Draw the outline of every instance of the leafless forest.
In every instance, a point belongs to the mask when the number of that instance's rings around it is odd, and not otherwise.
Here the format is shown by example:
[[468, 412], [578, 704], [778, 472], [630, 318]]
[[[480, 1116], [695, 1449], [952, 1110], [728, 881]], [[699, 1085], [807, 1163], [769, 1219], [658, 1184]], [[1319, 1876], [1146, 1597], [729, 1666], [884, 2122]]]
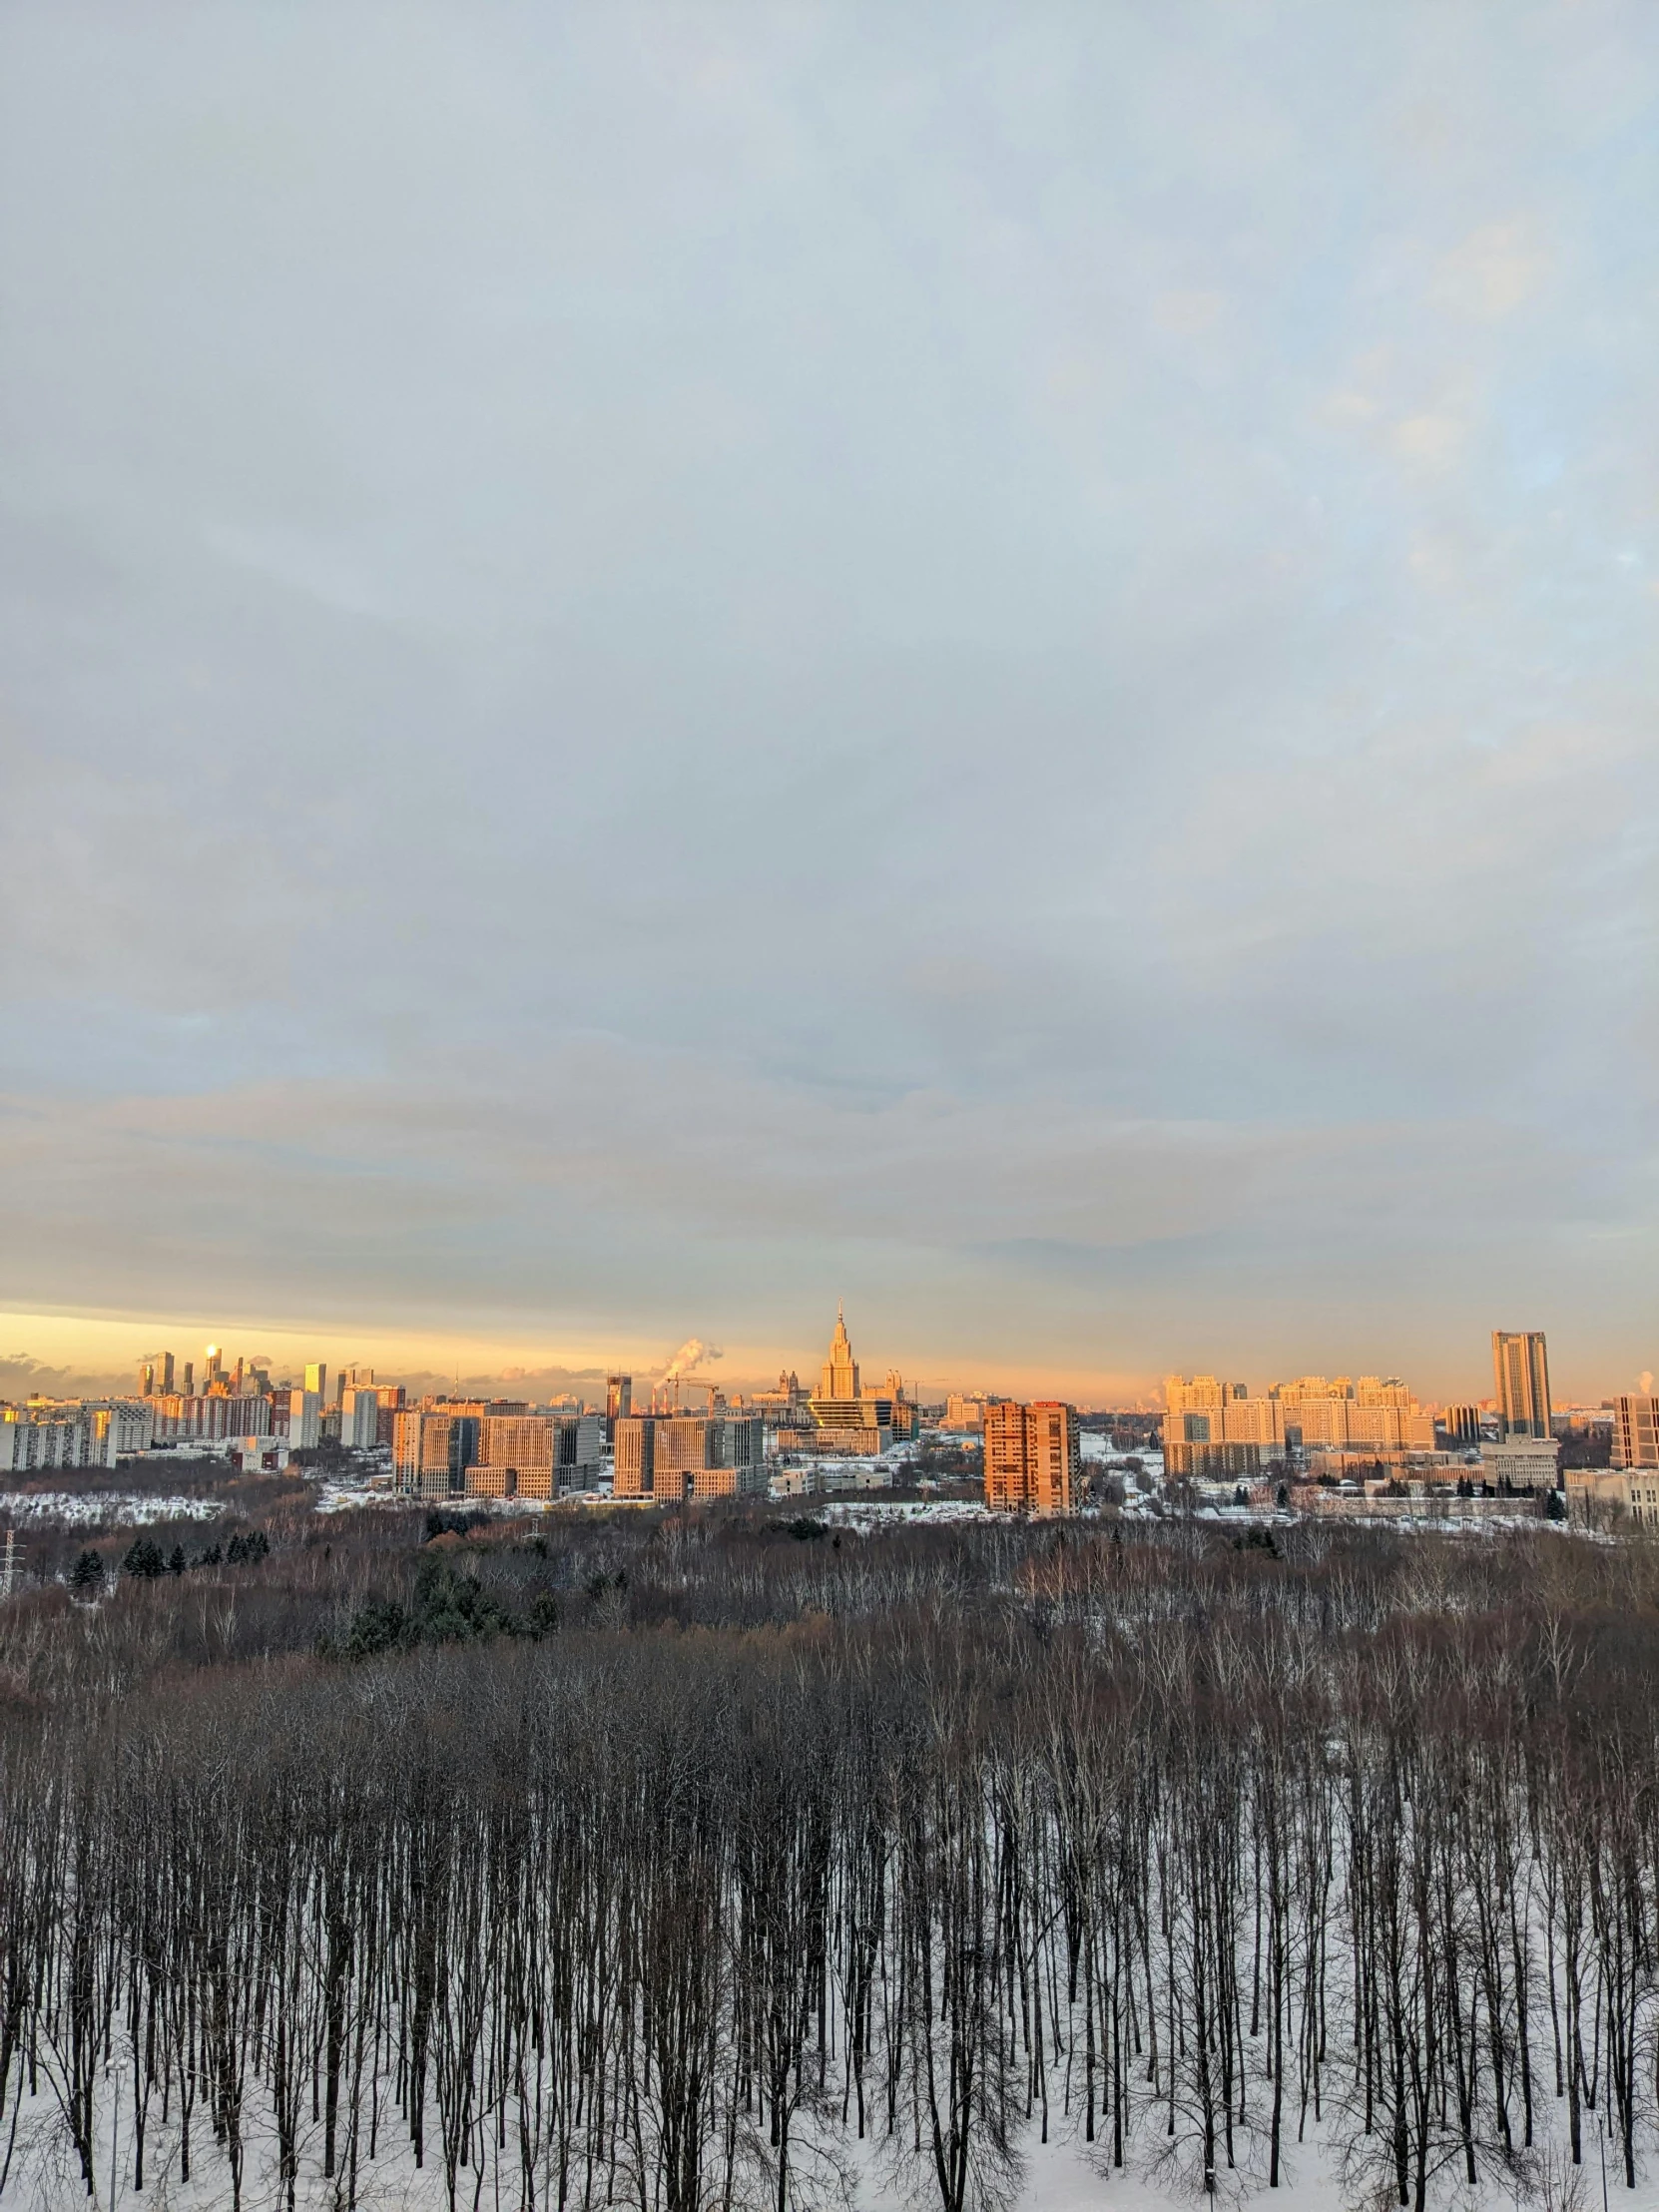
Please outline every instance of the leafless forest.
[[936, 1528], [861, 1537], [745, 1512], [438, 1534], [401, 1515], [320, 1520], [274, 1515], [269, 1555], [123, 1574], [30, 1592], [0, 1619], [0, 2196], [19, 2203], [441, 2204], [680, 2211], [829, 2205], [869, 2184], [942, 2212], [1010, 2203], [1031, 2145], [1072, 2136], [1102, 2175], [1151, 2175], [1174, 2192], [1272, 2195], [1318, 2138], [1352, 2202], [1424, 2206], [1465, 2186], [1566, 2205], [1577, 2160], [1632, 2188], [1658, 2124], [1659, 1554], [1547, 1532], [1459, 1539], [1306, 1527], [1248, 1540], [1211, 1527]]

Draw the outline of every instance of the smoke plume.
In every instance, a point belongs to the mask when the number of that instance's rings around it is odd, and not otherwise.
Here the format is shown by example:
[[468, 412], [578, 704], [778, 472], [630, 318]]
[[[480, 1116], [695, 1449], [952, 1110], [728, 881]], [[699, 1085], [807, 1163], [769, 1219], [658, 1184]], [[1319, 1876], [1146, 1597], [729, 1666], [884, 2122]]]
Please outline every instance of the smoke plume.
[[704, 1364], [724, 1358], [721, 1349], [694, 1338], [685, 1343], [673, 1354], [660, 1379], [663, 1383], [694, 1373]]

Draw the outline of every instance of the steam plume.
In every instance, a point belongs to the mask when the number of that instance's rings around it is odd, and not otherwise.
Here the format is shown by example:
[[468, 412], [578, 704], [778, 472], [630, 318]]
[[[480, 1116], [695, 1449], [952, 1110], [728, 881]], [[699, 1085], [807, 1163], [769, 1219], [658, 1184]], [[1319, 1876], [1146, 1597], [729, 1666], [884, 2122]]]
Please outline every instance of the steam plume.
[[694, 1338], [681, 1346], [673, 1355], [659, 1381], [666, 1382], [696, 1372], [703, 1363], [720, 1360], [723, 1356], [721, 1349]]

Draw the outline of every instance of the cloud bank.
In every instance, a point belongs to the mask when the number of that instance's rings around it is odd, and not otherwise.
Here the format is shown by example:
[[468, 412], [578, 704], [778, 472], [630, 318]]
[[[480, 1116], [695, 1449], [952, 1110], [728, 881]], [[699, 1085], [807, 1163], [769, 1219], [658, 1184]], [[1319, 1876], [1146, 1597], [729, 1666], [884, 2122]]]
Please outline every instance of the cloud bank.
[[1546, 1326], [1558, 1372], [1604, 1387], [1653, 1363], [1659, 446], [1650, 389], [1659, 326], [1659, 27], [1643, 8], [1135, 9], [1017, 18], [951, 10], [381, 8], [13, 9], [0, 26], [0, 782], [9, 836], [0, 882], [0, 1299], [14, 1308], [308, 1315], [562, 1344], [686, 1337], [815, 1355], [839, 1294], [860, 1339], [912, 1369], [1153, 1375], [1166, 1364], [1406, 1368], [1427, 1386], [1478, 1382], [1490, 1326]]

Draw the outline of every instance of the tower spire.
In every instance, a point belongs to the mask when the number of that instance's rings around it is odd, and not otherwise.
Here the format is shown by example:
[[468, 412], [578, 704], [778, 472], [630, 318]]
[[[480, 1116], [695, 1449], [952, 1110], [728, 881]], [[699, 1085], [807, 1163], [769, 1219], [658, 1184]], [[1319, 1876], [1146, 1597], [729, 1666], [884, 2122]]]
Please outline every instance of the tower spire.
[[845, 1329], [843, 1302], [838, 1300], [836, 1324], [821, 1377], [820, 1396], [839, 1402], [857, 1400], [859, 1393], [859, 1379], [857, 1367]]

